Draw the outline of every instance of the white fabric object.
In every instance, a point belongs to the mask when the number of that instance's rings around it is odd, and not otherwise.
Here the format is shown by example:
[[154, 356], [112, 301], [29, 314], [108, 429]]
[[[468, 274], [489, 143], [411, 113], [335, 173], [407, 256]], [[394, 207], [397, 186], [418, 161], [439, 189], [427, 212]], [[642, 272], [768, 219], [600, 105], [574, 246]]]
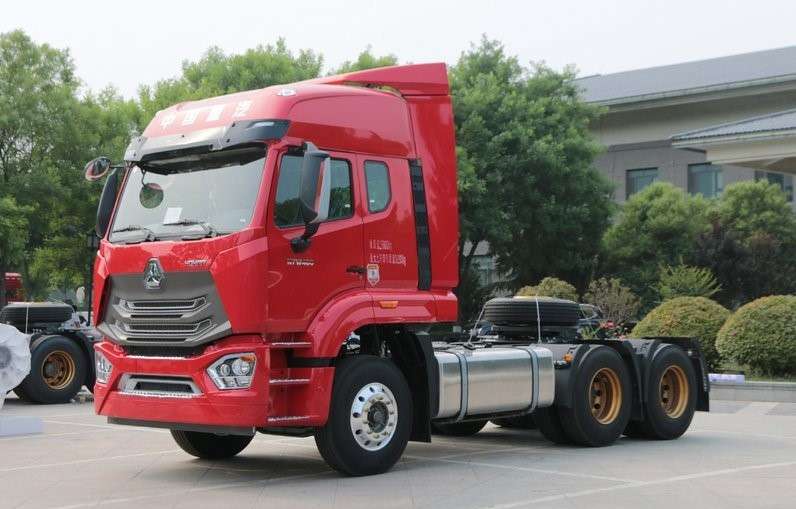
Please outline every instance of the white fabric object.
[[0, 324], [0, 409], [2, 407], [6, 392], [14, 388], [26, 377], [30, 370], [31, 364], [31, 358], [29, 346], [29, 338], [14, 327], [4, 324]]

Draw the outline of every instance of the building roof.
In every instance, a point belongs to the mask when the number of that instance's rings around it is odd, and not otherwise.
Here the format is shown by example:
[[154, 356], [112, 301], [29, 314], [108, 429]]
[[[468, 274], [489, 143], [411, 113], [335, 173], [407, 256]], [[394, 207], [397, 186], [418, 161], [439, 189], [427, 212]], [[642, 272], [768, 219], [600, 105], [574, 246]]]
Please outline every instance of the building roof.
[[698, 140], [703, 141], [721, 138], [732, 138], [742, 136], [775, 136], [793, 132], [796, 128], [796, 109], [792, 109], [728, 123], [674, 135], [671, 139], [676, 142], [685, 142]]
[[576, 81], [582, 87], [585, 101], [611, 105], [677, 97], [787, 82], [796, 82], [796, 46], [782, 48], [651, 68], [581, 78]]

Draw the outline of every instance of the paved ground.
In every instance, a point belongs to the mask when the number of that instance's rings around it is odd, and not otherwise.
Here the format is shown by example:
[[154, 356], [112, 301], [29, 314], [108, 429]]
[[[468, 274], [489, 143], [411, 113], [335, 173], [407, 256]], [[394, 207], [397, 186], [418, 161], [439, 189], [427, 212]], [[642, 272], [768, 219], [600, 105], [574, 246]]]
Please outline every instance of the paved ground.
[[796, 403], [754, 403], [714, 400], [712, 413], [698, 413], [690, 430], [678, 440], [670, 442], [622, 439], [610, 447], [595, 449], [556, 446], [545, 441], [537, 432], [506, 430], [490, 425], [473, 438], [436, 438], [433, 444], [411, 444], [398, 466], [384, 475], [365, 478], [343, 478], [325, 466], [312, 440], [258, 435], [249, 447], [234, 460], [215, 462], [196, 460], [179, 450], [166, 431], [106, 425], [105, 419], [94, 415], [90, 394], [85, 403], [38, 407], [20, 401], [10, 394], [0, 416], [37, 416], [43, 418], [43, 434], [0, 438], [0, 508], [48, 509], [87, 508], [310, 508], [449, 508], [454, 509], [547, 507], [566, 508], [791, 508], [796, 506]]

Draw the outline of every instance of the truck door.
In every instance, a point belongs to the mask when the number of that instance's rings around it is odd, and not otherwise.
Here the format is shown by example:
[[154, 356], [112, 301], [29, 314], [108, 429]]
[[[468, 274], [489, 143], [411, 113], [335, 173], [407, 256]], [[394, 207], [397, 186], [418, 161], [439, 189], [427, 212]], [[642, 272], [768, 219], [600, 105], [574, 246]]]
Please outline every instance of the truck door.
[[406, 290], [418, 290], [417, 238], [414, 217], [409, 164], [407, 160], [369, 156], [358, 156], [358, 175], [364, 196], [361, 204], [364, 227], [364, 244], [366, 267], [366, 286], [374, 295], [383, 291]]
[[354, 165], [356, 160], [350, 155], [327, 151], [331, 157], [331, 196], [329, 216], [311, 239], [311, 246], [303, 252], [295, 253], [291, 246], [291, 240], [305, 232], [298, 207], [299, 177], [302, 161], [301, 155], [282, 154], [278, 162], [269, 211], [268, 228], [269, 256], [268, 303], [269, 329], [275, 332], [296, 331], [304, 330], [309, 322], [323, 304], [341, 293], [365, 287], [362, 218], [356, 211]]

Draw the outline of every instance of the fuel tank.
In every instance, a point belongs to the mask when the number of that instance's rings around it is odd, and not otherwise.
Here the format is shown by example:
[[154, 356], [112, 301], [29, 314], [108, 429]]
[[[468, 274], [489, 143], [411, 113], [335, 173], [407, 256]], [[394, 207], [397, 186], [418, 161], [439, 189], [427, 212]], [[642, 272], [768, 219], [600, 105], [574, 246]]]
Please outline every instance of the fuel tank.
[[548, 406], [553, 403], [555, 394], [555, 382], [552, 352], [546, 348], [527, 346], [486, 347], [460, 345], [434, 351], [439, 371], [439, 407], [435, 419], [451, 419], [460, 420], [470, 416], [496, 414], [508, 412], [532, 412], [535, 408]]

